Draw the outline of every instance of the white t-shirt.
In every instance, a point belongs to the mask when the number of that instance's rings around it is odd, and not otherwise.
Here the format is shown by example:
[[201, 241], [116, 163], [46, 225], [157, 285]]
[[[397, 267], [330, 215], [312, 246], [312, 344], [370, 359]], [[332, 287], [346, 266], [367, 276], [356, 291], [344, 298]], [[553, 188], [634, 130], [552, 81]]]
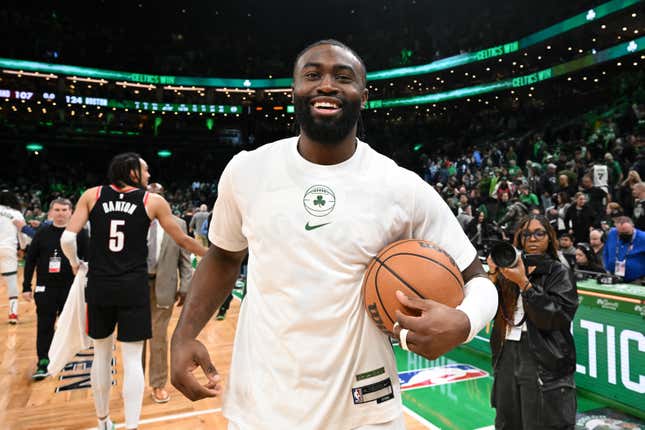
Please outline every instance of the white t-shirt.
[[233, 158], [221, 176], [209, 237], [216, 246], [231, 251], [249, 250], [247, 292], [239, 317], [231, 367], [224, 400], [224, 415], [239, 427], [246, 429], [328, 429], [343, 430], [392, 420], [401, 414], [400, 387], [393, 353], [388, 339], [370, 319], [362, 304], [361, 282], [369, 260], [388, 244], [404, 238], [427, 239], [439, 244], [453, 257], [462, 271], [475, 259], [476, 252], [451, 211], [435, 190], [415, 174], [398, 166], [359, 140], [353, 157], [337, 165], [326, 166], [309, 163], [297, 152], [297, 136], [263, 146], [253, 152], [242, 152]]
[[[12, 221], [16, 219], [24, 221], [23, 215], [18, 211], [12, 208], [0, 204], [0, 248], [16, 251], [18, 243], [18, 230]], [[21, 239], [21, 247], [25, 247], [24, 246]]]
[[609, 174], [608, 169], [606, 165], [595, 165], [592, 167], [593, 179], [593, 186], [601, 188], [606, 192], [608, 192], [608, 186]]

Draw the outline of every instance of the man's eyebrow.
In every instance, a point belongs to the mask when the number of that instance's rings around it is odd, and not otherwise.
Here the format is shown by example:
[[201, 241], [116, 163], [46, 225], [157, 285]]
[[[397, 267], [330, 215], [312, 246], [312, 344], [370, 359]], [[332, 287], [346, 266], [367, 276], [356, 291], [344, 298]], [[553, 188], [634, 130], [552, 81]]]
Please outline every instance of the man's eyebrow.
[[350, 73], [355, 74], [355, 71], [353, 67], [347, 65], [339, 64], [337, 65], [336, 65], [333, 67], [337, 70], [342, 70], [352, 72]]
[[[343, 64], [336, 64], [332, 67], [336, 70], [342, 70], [351, 72], [354, 74], [356, 73], [353, 67]], [[322, 66], [322, 64], [320, 63], [313, 62], [309, 62], [305, 64], [304, 64], [302, 68], [304, 69], [309, 68], [318, 68]]]

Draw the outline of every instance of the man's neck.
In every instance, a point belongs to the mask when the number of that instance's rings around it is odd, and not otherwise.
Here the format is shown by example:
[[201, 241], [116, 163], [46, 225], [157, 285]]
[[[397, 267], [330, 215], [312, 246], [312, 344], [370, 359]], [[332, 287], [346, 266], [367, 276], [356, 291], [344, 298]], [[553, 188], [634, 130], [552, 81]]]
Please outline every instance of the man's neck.
[[332, 165], [341, 163], [352, 157], [356, 150], [357, 146], [356, 130], [355, 129], [344, 138], [336, 143], [321, 143], [313, 140], [303, 133], [301, 135], [298, 141], [298, 151], [303, 158], [312, 163], [323, 165]]
[[116, 184], [111, 184], [112, 188], [118, 191], [122, 191], [124, 192], [136, 189], [136, 187], [129, 185], [120, 186]]

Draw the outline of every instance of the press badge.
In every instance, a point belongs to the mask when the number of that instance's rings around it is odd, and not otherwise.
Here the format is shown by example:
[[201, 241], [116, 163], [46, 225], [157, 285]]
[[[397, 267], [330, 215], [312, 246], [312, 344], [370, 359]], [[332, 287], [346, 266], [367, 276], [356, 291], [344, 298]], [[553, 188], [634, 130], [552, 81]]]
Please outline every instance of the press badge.
[[59, 273], [61, 269], [61, 258], [57, 255], [57, 251], [55, 249], [54, 254], [54, 256], [50, 257], [49, 262], [49, 273]]
[[615, 265], [615, 269], [614, 274], [618, 276], [623, 277], [625, 276], [625, 272], [626, 260], [616, 260]]

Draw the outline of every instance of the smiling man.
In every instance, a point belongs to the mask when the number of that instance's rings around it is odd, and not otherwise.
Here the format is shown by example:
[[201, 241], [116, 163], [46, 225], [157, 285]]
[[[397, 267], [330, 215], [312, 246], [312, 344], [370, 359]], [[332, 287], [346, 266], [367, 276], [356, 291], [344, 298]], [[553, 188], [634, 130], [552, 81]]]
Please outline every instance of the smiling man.
[[[240, 312], [230, 372], [223, 408], [231, 430], [279, 429], [400, 430], [405, 428], [396, 366], [389, 340], [374, 324], [362, 306], [361, 282], [368, 263], [384, 246], [403, 238], [427, 239], [439, 244], [453, 256], [467, 281], [464, 301], [457, 310], [434, 302], [398, 295], [404, 305], [419, 311], [420, 317], [398, 314], [399, 334], [412, 352], [435, 358], [473, 337], [494, 315], [498, 300], [494, 285], [485, 276], [475, 251], [447, 205], [435, 191], [418, 176], [382, 156], [356, 137], [360, 113], [368, 99], [365, 65], [355, 52], [336, 40], [323, 40], [310, 45], [298, 55], [294, 68], [293, 98], [301, 135], [267, 144], [252, 152], [242, 152], [232, 159], [221, 176], [209, 236], [213, 245], [196, 270], [188, 297], [171, 343], [172, 384], [193, 401], [223, 393], [223, 385], [204, 345], [195, 339], [208, 320], [232, 290], [244, 255], [249, 254], [247, 293]], [[191, 372], [200, 365], [209, 379], [201, 386]]]

